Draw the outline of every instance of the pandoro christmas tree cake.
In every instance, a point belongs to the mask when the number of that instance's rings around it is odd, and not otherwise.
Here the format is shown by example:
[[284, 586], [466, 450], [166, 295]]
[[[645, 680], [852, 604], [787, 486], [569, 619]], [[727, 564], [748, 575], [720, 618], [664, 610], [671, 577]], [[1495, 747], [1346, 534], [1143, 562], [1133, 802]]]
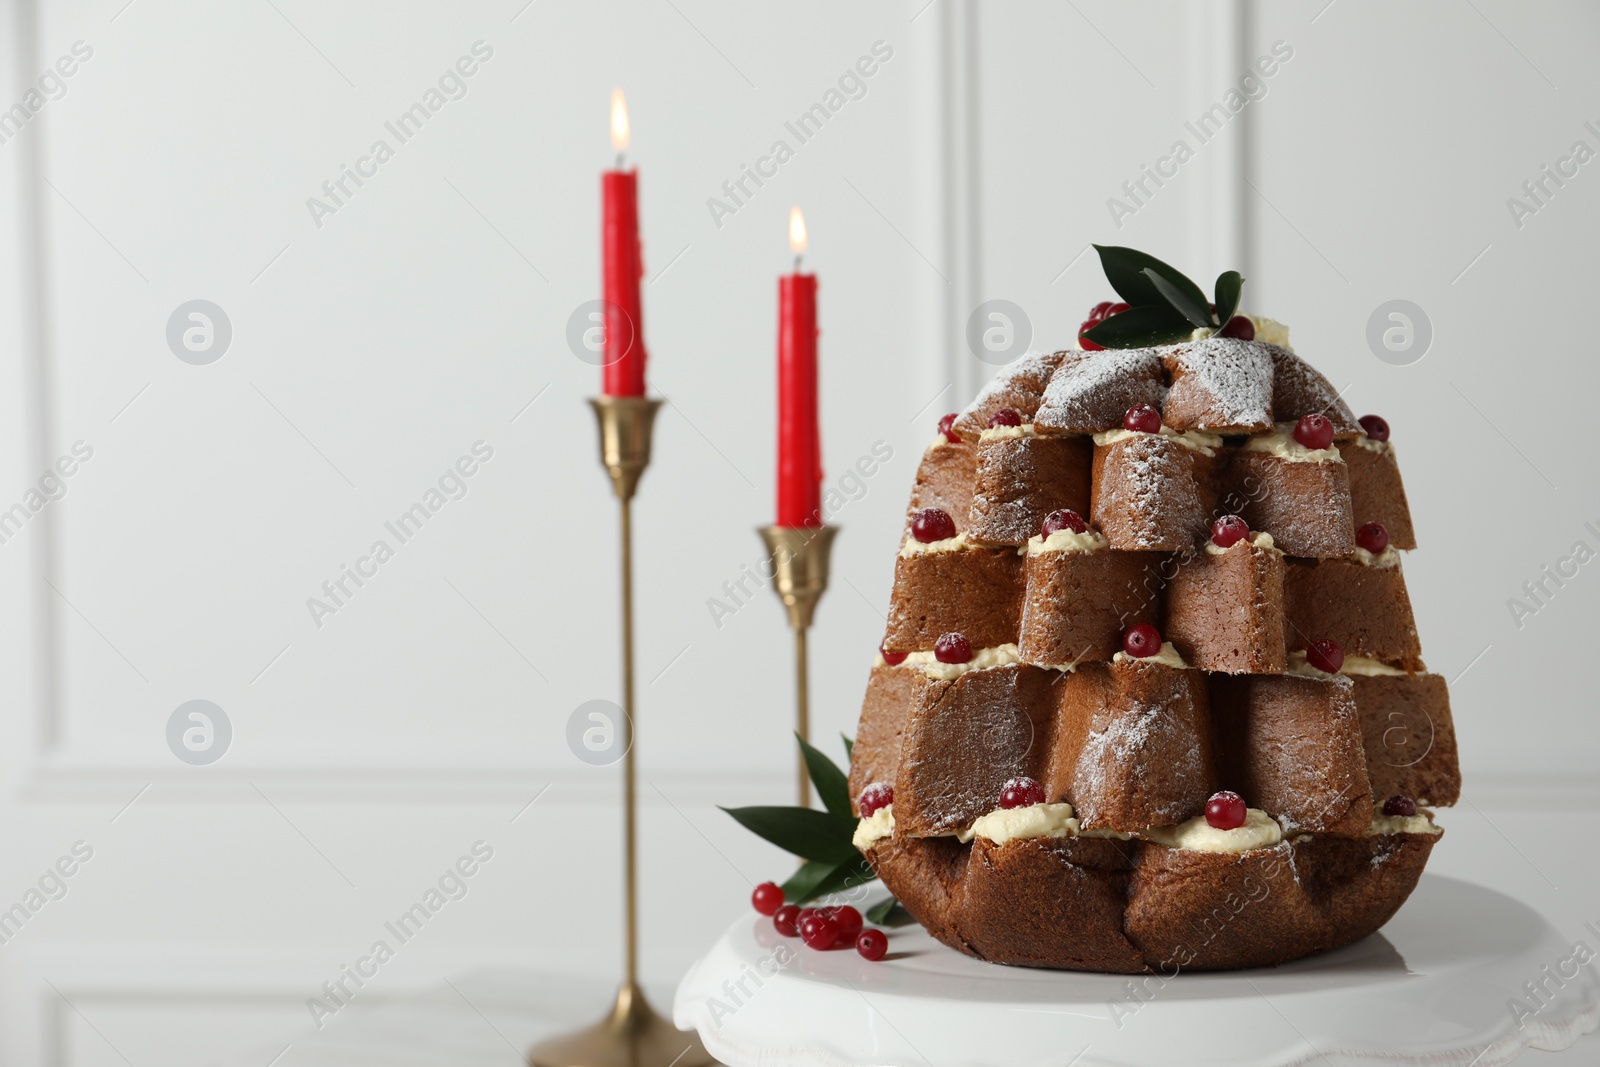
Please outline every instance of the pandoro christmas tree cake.
[[1238, 314], [1243, 278], [1223, 273], [1211, 297], [1169, 265], [1128, 248], [1101, 247], [1101, 264], [1122, 302], [1097, 305], [1072, 350], [1028, 354], [1003, 369], [962, 412], [944, 417], [920, 464], [897, 557], [886, 633], [868, 681], [844, 793], [840, 782], [825, 827], [837, 846], [846, 826], [864, 863], [820, 848], [787, 889], [787, 919], [832, 930], [828, 911], [797, 913], [794, 904], [875, 872], [913, 919], [948, 946], [995, 963], [1108, 972], [1249, 967], [1280, 963], [1350, 943], [1379, 929], [1410, 895], [1441, 832], [1428, 808], [1455, 803], [1461, 785], [1445, 681], [1425, 669], [1400, 558], [1417, 544], [1386, 420], [1354, 416], [1327, 379], [1290, 348], [1287, 328], [1269, 319]]

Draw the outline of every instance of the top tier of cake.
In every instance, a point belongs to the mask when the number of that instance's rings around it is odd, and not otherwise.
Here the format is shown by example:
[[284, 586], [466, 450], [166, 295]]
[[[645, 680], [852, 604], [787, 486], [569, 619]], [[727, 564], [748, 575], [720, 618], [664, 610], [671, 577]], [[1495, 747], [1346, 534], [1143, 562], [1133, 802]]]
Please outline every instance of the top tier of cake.
[[[1384, 523], [1394, 548], [1415, 548], [1412, 526], [1390, 446], [1369, 439], [1326, 378], [1285, 348], [1257, 342], [1211, 339], [1161, 348], [1029, 354], [1004, 369], [955, 420], [954, 432], [976, 449], [957, 449], [920, 480], [911, 508], [940, 507], [977, 543], [1020, 546], [1037, 533], [1047, 512], [1064, 506], [1089, 516], [1117, 550], [1183, 551], [1203, 543], [1216, 516], [1232, 512], [1272, 534], [1283, 553], [1304, 558], [1350, 557], [1355, 553], [1354, 527], [1369, 521]], [[1336, 445], [1328, 449], [1303, 449], [1289, 432], [1298, 418], [1320, 413], [1331, 422]], [[1142, 403], [1161, 412], [1160, 434], [1135, 434], [1122, 429], [1125, 412]], [[1019, 414], [1021, 426], [989, 428], [990, 419], [1005, 408]]]

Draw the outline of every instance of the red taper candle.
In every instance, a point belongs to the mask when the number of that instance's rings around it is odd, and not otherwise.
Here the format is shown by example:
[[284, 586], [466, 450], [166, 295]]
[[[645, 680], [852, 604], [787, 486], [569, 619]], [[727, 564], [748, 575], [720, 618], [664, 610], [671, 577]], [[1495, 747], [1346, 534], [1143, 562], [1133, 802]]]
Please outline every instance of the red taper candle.
[[821, 506], [822, 471], [817, 382], [816, 276], [799, 272], [799, 258], [806, 246], [805, 223], [797, 207], [790, 216], [790, 242], [796, 254], [796, 272], [779, 278], [777, 527], [814, 527], [822, 525]]
[[618, 88], [613, 92], [611, 108], [611, 137], [618, 155], [619, 167], [602, 173], [603, 211], [602, 256], [603, 260], [604, 338], [603, 392], [610, 396], [644, 396], [647, 356], [643, 335], [640, 281], [643, 274], [642, 252], [639, 238], [637, 199], [637, 171], [621, 169], [621, 160], [629, 141], [629, 123], [622, 91]]

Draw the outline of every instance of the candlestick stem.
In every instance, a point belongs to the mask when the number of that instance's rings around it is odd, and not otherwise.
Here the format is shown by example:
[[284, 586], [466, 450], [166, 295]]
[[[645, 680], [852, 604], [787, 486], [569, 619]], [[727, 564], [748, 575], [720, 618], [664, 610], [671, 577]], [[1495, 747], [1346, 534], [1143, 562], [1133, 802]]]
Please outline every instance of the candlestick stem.
[[636, 773], [633, 721], [635, 713], [631, 498], [619, 497], [621, 611], [623, 724], [624, 837], [625, 987], [636, 987], [638, 978], [637, 924]]
[[[796, 731], [799, 737], [810, 744], [808, 677], [808, 629], [798, 627], [794, 632], [795, 645]], [[810, 807], [811, 787], [808, 769], [803, 751], [798, 754], [797, 778], [798, 788], [798, 804], [803, 807]]]
[[[789, 623], [795, 634], [796, 734], [809, 742], [808, 632], [813, 620], [816, 606], [828, 585], [832, 544], [839, 528], [824, 525], [815, 527], [765, 527], [758, 531], [768, 549], [772, 563], [774, 590], [786, 608]], [[797, 786], [800, 806], [810, 806], [811, 789], [803, 753], [798, 763]]]
[[653, 422], [662, 402], [641, 397], [607, 396], [591, 400], [599, 422], [602, 463], [610, 478], [619, 507], [619, 555], [623, 721], [620, 729], [623, 757], [624, 978], [608, 1016], [589, 1028], [543, 1041], [528, 1052], [527, 1061], [533, 1067], [715, 1067], [696, 1034], [678, 1030], [649, 1006], [638, 980], [637, 824], [632, 537], [631, 500], [650, 458]]

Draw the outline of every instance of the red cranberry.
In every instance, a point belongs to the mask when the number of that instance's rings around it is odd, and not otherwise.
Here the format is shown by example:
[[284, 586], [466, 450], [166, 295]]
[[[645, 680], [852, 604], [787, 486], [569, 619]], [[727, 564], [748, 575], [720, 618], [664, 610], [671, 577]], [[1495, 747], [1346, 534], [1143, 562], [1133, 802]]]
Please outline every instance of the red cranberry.
[[875, 929], [862, 930], [856, 940], [856, 947], [859, 954], [867, 960], [876, 962], [883, 959], [887, 951], [887, 937], [881, 930]]
[[939, 508], [925, 508], [917, 511], [913, 516], [911, 525], [912, 535], [918, 542], [927, 543], [948, 539], [956, 536], [955, 524], [949, 514]]
[[942, 417], [937, 424], [938, 432], [942, 434], [948, 443], [959, 444], [961, 439], [954, 429], [954, 423], [957, 417], [957, 413], [951, 413]]
[[807, 946], [816, 950], [825, 950], [832, 947], [839, 937], [840, 927], [836, 921], [819, 911], [815, 911], [800, 922], [799, 929], [800, 937]]
[[1356, 532], [1356, 542], [1359, 547], [1375, 555], [1383, 552], [1388, 546], [1389, 538], [1386, 528], [1383, 524], [1376, 522], [1364, 523]]
[[1130, 309], [1127, 303], [1105, 301], [1095, 305], [1091, 310], [1087, 319], [1080, 325], [1079, 336], [1079, 343], [1083, 350], [1090, 351], [1102, 350], [1103, 346], [1084, 339], [1082, 335], [1108, 318]]
[[1029, 777], [1016, 777], [1007, 781], [1001, 791], [998, 806], [1003, 809], [1011, 809], [1045, 803], [1046, 796], [1045, 791], [1040, 783]]
[[1402, 795], [1393, 795], [1385, 801], [1382, 808], [1382, 813], [1386, 816], [1414, 817], [1417, 813], [1417, 806], [1412, 798]]
[[1315, 450], [1327, 449], [1331, 446], [1333, 438], [1333, 425], [1327, 418], [1319, 414], [1310, 414], [1299, 419], [1293, 432], [1294, 439], [1305, 448]]
[[1234, 315], [1218, 332], [1216, 336], [1251, 341], [1255, 339], [1255, 328], [1253, 322], [1248, 317], [1241, 315]]
[[785, 904], [778, 908], [773, 917], [774, 926], [781, 935], [788, 937], [798, 936], [797, 920], [801, 910], [797, 905]]
[[1249, 525], [1238, 515], [1227, 515], [1216, 520], [1212, 527], [1211, 541], [1218, 547], [1226, 549], [1249, 536]]
[[1246, 803], [1237, 793], [1230, 791], [1219, 791], [1211, 796], [1205, 805], [1205, 819], [1211, 827], [1222, 830], [1236, 829], [1244, 825], [1247, 815]]
[[992, 414], [987, 424], [990, 428], [1001, 427], [1017, 427], [1022, 425], [1023, 421], [1019, 412], [1011, 408], [1003, 408]]
[[1162, 636], [1155, 626], [1147, 623], [1137, 623], [1127, 629], [1122, 636], [1122, 649], [1128, 655], [1135, 658], [1143, 658], [1153, 656], [1160, 652], [1162, 644]]
[[892, 805], [894, 797], [893, 787], [887, 783], [877, 782], [868, 785], [862, 792], [858, 799], [858, 807], [863, 818], [871, 818], [878, 810]]
[[1059, 509], [1049, 513], [1043, 521], [1042, 528], [1042, 535], [1047, 538], [1057, 532], [1068, 531], [1078, 534], [1082, 534], [1088, 530], [1088, 525], [1073, 509]]
[[1379, 442], [1388, 442], [1390, 435], [1390, 429], [1386, 420], [1379, 416], [1370, 414], [1360, 417], [1359, 422], [1369, 439]]
[[757, 912], [766, 916], [773, 916], [784, 903], [784, 892], [777, 884], [770, 882], [765, 882], [756, 886], [752, 894], [752, 904]]
[[1161, 426], [1161, 415], [1156, 409], [1147, 404], [1139, 404], [1130, 408], [1125, 414], [1123, 422], [1123, 427], [1129, 431], [1147, 433], [1159, 433]]
[[1341, 646], [1331, 638], [1324, 638], [1312, 642], [1306, 652], [1307, 661], [1311, 666], [1330, 674], [1337, 673], [1343, 665], [1345, 657]]
[[936, 641], [934, 650], [936, 661], [948, 664], [965, 664], [973, 658], [973, 652], [969, 640], [962, 634], [953, 632], [944, 634]]
[[887, 665], [893, 666], [901, 664], [907, 657], [908, 653], [904, 652], [890, 652], [885, 650], [880, 643], [879, 654]]
[[863, 928], [863, 919], [861, 914], [854, 906], [844, 905], [826, 909], [826, 914], [839, 926], [838, 944], [843, 945], [854, 941]]

